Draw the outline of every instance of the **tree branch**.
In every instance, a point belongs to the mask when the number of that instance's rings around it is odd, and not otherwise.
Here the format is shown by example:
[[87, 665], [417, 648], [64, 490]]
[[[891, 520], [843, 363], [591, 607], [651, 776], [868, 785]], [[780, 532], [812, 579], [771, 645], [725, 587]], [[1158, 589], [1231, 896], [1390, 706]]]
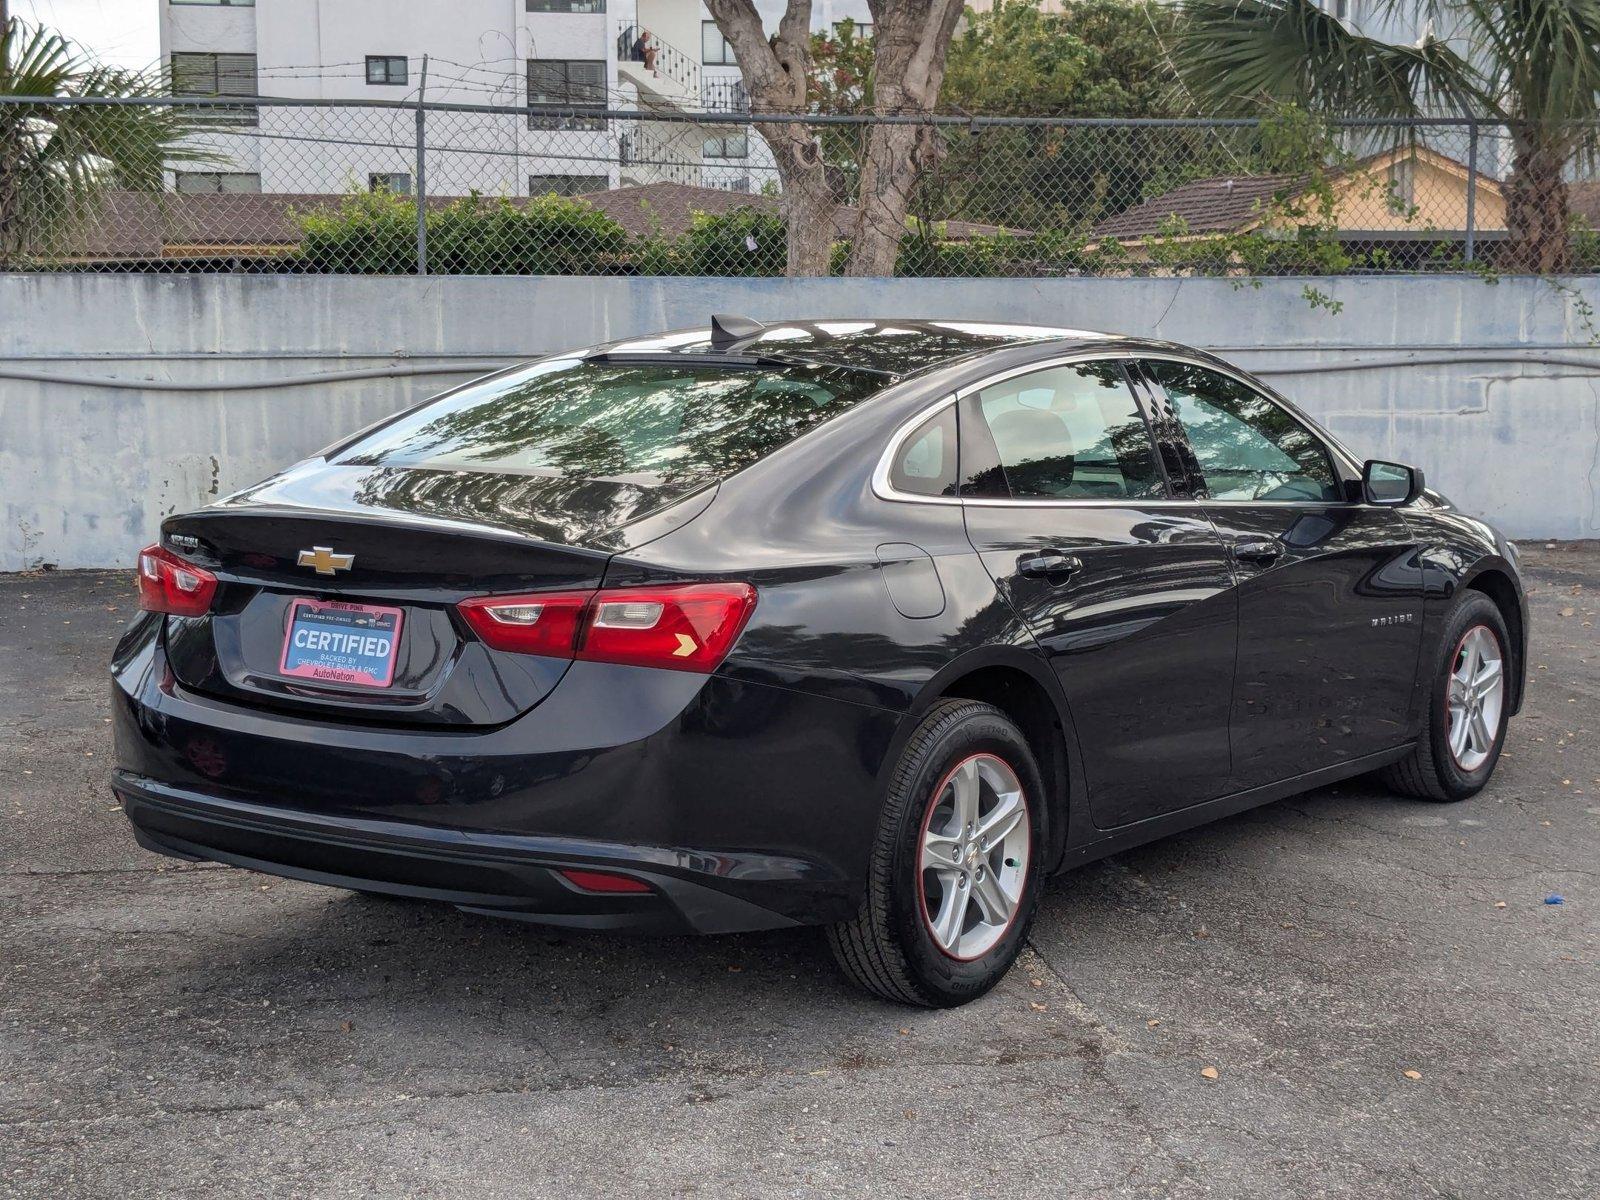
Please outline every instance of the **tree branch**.
[[809, 62], [809, 26], [811, 18], [811, 0], [788, 0], [776, 38], [769, 40], [753, 0], [706, 0], [706, 6], [733, 52], [746, 86], [758, 111], [797, 111], [804, 106], [804, 75]]

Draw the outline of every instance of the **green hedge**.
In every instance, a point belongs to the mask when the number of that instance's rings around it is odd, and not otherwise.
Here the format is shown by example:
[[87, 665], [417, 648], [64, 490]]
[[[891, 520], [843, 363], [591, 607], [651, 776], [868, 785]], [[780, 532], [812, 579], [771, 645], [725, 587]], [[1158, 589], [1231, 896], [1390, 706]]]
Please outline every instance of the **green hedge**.
[[[519, 202], [470, 196], [427, 211], [429, 271], [441, 274], [611, 274], [624, 267], [631, 240], [621, 225], [581, 201], [550, 195]], [[379, 191], [345, 197], [338, 207], [293, 214], [303, 234], [298, 257], [304, 270], [356, 274], [410, 274], [417, 270], [417, 208], [410, 197]]]
[[[608, 274], [757, 277], [782, 277], [786, 263], [785, 225], [771, 209], [745, 206], [720, 214], [695, 213], [688, 231], [675, 238], [654, 234], [632, 238], [618, 223], [581, 200], [550, 195], [519, 201], [471, 196], [428, 211], [429, 272], [441, 274]], [[410, 197], [380, 191], [346, 196], [335, 207], [292, 213], [302, 235], [295, 265], [306, 273], [409, 274], [416, 272], [416, 204]], [[939, 226], [913, 225], [900, 247], [896, 270], [902, 276], [976, 277], [1011, 274], [1061, 256], [1048, 243], [1004, 235], [950, 242]], [[833, 271], [840, 274], [850, 246], [842, 241], [834, 245]]]

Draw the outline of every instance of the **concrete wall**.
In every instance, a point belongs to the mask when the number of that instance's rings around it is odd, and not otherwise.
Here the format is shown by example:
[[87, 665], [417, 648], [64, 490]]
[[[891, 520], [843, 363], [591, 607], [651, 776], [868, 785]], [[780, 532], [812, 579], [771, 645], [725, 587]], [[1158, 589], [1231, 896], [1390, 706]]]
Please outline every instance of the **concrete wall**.
[[353, 429], [491, 367], [561, 348], [702, 321], [714, 310], [757, 316], [919, 315], [1032, 321], [1162, 336], [1212, 349], [1267, 377], [1326, 423], [1359, 453], [1420, 463], [1435, 486], [1518, 537], [1600, 537], [1600, 352], [1582, 315], [1580, 296], [1600, 307], [1600, 280], [1577, 280], [1567, 291], [1540, 280], [1373, 278], [1315, 281], [1345, 307], [1337, 314], [1307, 304], [1299, 280], [1266, 281], [1258, 290], [1222, 280], [815, 280], [56, 276], [0, 276], [0, 569], [125, 565], [168, 513], [195, 507], [323, 447]]

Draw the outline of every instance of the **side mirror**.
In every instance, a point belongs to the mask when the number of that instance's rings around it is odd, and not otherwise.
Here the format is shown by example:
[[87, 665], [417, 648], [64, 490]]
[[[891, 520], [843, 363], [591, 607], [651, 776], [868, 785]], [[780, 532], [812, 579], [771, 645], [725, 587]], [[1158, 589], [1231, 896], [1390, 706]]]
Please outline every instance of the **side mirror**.
[[1364, 498], [1367, 503], [1375, 505], [1397, 506], [1411, 503], [1421, 494], [1425, 486], [1423, 473], [1420, 469], [1402, 464], [1378, 460], [1369, 460], [1364, 463], [1362, 481]]

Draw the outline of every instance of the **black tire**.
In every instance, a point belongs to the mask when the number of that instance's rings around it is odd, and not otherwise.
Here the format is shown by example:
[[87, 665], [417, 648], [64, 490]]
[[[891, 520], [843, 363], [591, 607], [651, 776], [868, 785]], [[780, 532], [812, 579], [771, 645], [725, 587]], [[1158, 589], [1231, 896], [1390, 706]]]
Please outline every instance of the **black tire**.
[[[994, 706], [970, 700], [947, 700], [933, 705], [910, 738], [891, 776], [870, 865], [865, 898], [855, 918], [830, 927], [827, 941], [842, 971], [857, 986], [887, 1000], [928, 1007], [953, 1007], [980, 997], [999, 981], [1021, 950], [1037, 910], [1042, 887], [1040, 860], [1048, 840], [1048, 811], [1042, 779], [1034, 755], [1016, 725]], [[1010, 768], [1022, 785], [1029, 851], [1015, 914], [991, 948], [976, 957], [960, 960], [941, 949], [928, 925], [918, 863], [924, 828], [954, 768], [973, 756], [994, 756]]]
[[[1466, 589], [1457, 594], [1445, 617], [1439, 644], [1433, 648], [1429, 679], [1429, 702], [1422, 735], [1410, 755], [1379, 772], [1379, 779], [1392, 790], [1403, 795], [1438, 802], [1452, 802], [1466, 799], [1481, 790], [1492, 776], [1503, 746], [1510, 712], [1510, 687], [1516, 665], [1504, 618], [1495, 603], [1484, 593]], [[1486, 759], [1473, 770], [1465, 770], [1450, 750], [1449, 678], [1465, 634], [1480, 626], [1487, 628], [1498, 642], [1506, 689], [1492, 745]]]

